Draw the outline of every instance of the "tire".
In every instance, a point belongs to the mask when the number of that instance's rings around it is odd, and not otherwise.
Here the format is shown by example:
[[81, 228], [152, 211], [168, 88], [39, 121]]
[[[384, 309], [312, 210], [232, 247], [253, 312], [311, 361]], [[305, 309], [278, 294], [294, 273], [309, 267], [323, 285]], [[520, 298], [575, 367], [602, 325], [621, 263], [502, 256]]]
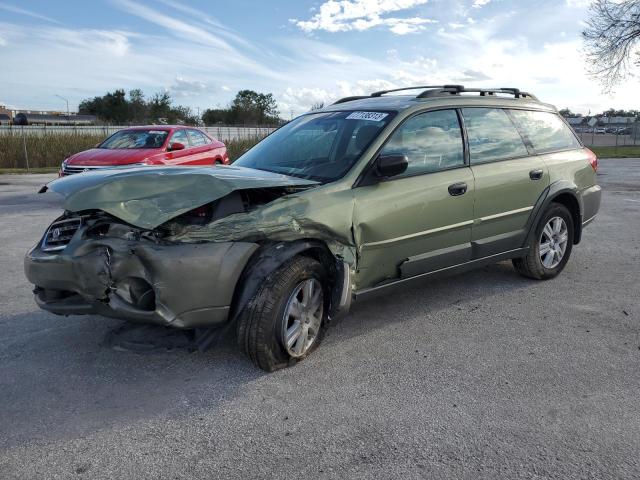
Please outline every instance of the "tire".
[[[529, 252], [526, 257], [514, 259], [513, 264], [517, 272], [526, 277], [541, 280], [546, 280], [556, 277], [565, 267], [570, 257], [572, 251], [574, 235], [574, 224], [572, 215], [565, 206], [557, 203], [551, 203], [542, 216], [536, 227], [534, 234], [529, 245]], [[556, 224], [561, 226], [559, 232], [554, 231]], [[564, 237], [566, 232], [566, 242], [562, 251]], [[564, 225], [556, 220], [561, 219]], [[546, 241], [553, 236], [551, 242]], [[558, 252], [562, 252], [561, 259]]]
[[[327, 324], [328, 299], [327, 274], [321, 263], [309, 257], [297, 256], [285, 263], [267, 278], [239, 317], [237, 325], [237, 339], [240, 348], [258, 368], [270, 372], [292, 365], [306, 357], [316, 348], [321, 341]], [[320, 292], [320, 300], [314, 301], [320, 305], [320, 310], [315, 310], [314, 315], [308, 314], [299, 321], [301, 334], [293, 344], [287, 347], [285, 330], [291, 332], [291, 341], [296, 331], [294, 314], [304, 311], [305, 307], [302, 302], [309, 291], [314, 292], [308, 296], [315, 298], [316, 292]], [[303, 335], [309, 335], [308, 340], [303, 339]]]

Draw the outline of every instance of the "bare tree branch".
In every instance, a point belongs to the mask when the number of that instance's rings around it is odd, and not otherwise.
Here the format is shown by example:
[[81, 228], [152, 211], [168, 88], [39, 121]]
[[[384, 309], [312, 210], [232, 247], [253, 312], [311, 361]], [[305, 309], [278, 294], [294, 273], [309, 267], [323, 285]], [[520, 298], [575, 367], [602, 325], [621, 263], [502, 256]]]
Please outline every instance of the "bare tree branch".
[[631, 74], [630, 70], [631, 64], [640, 65], [640, 53], [637, 48], [640, 41], [640, 0], [594, 0], [590, 7], [590, 18], [582, 34], [587, 60], [590, 64], [589, 74], [601, 81], [605, 90], [609, 92], [624, 79]]

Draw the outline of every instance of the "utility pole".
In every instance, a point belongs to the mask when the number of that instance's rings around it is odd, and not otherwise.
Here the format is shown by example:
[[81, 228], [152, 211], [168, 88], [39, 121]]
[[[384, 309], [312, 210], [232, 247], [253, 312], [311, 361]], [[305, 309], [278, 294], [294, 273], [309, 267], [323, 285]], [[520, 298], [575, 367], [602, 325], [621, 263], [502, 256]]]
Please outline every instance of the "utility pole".
[[57, 94], [55, 94], [53, 95], [65, 101], [66, 103], [67, 117], [67, 121], [69, 121], [70, 114], [69, 107], [69, 103], [68, 99]]

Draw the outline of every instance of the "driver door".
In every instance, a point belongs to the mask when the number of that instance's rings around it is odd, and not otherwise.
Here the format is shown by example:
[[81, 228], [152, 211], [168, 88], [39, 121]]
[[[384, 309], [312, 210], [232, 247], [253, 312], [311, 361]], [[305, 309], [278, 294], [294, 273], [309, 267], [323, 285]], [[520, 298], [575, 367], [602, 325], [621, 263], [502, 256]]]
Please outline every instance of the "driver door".
[[427, 112], [410, 117], [392, 135], [379, 155], [407, 155], [409, 168], [402, 174], [381, 181], [377, 184], [355, 188], [354, 233], [359, 254], [356, 282], [359, 289], [371, 287], [383, 282], [413, 276], [469, 261], [471, 257], [471, 228], [473, 221], [474, 179], [470, 168], [465, 162], [463, 139], [457, 112], [453, 109]]
[[[192, 150], [190, 147], [190, 142], [186, 130], [182, 129], [175, 131], [169, 140], [168, 145], [168, 151], [166, 155], [167, 164], [174, 165], [189, 164], [190, 158], [192, 154]], [[185, 148], [181, 150], [170, 151], [171, 147], [175, 143], [179, 143], [183, 144]]]

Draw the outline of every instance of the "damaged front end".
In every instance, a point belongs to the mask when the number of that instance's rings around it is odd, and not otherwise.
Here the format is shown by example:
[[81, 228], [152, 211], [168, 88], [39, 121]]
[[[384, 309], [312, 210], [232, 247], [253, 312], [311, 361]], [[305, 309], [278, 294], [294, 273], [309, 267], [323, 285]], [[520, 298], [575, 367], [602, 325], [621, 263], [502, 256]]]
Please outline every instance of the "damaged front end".
[[37, 304], [44, 309], [60, 315], [81, 314], [95, 314], [134, 321], [188, 328], [219, 325], [227, 319], [234, 287], [248, 260], [257, 248], [258, 244], [243, 242], [202, 243], [189, 245], [166, 242], [152, 234], [118, 222], [107, 214], [95, 214], [72, 218], [80, 223], [64, 249], [52, 251], [47, 247], [61, 221], [68, 224], [69, 217], [60, 219], [52, 224], [42, 241], [29, 252], [25, 260], [26, 277], [37, 286], [34, 291]]
[[316, 186], [316, 182], [257, 170], [229, 167], [210, 169], [172, 167], [168, 169], [133, 169], [116, 172], [91, 172], [54, 181], [44, 188], [64, 195], [66, 213], [51, 225], [39, 243], [25, 257], [25, 275], [35, 286], [35, 300], [41, 308], [60, 315], [95, 314], [132, 321], [184, 328], [212, 327], [222, 325], [232, 316], [235, 306], [246, 303], [257, 286], [274, 269], [291, 255], [306, 249], [325, 258], [337, 286], [334, 301], [336, 307], [349, 303], [343, 291], [350, 291], [349, 276], [351, 267], [355, 262], [355, 249], [352, 240], [340, 232], [349, 232], [349, 211], [337, 215], [333, 201], [323, 206], [323, 199], [314, 199], [314, 209], [309, 209], [309, 200], [299, 193]]

